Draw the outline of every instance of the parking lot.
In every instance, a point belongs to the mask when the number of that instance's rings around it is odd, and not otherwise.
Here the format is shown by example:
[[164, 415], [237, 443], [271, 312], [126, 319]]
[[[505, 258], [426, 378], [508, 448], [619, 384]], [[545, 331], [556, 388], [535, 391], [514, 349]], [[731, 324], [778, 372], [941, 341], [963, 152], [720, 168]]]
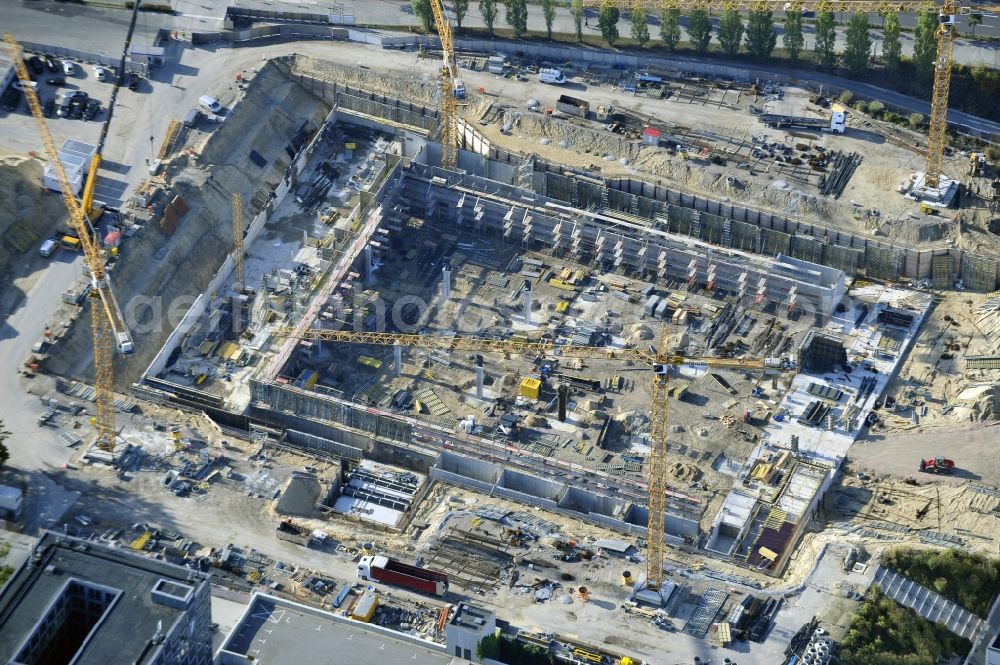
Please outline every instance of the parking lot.
[[[26, 67], [33, 77], [48, 127], [58, 148], [69, 138], [92, 144], [97, 143], [101, 125], [106, 118], [115, 75], [108, 69], [85, 63], [57, 59], [43, 54], [25, 53]], [[22, 152], [38, 151], [37, 130], [32, 119], [26, 96], [21, 90], [21, 82], [15, 81], [3, 92], [4, 125], [15, 124], [18, 130], [5, 132], [13, 139], [9, 147]], [[115, 206], [120, 204], [127, 184], [103, 175], [97, 182], [96, 197]], [[149, 82], [139, 81], [135, 91], [128, 89], [127, 83], [133, 83], [128, 79], [119, 92], [119, 109], [129, 104], [129, 97], [141, 94], [143, 85], [149, 90]]]

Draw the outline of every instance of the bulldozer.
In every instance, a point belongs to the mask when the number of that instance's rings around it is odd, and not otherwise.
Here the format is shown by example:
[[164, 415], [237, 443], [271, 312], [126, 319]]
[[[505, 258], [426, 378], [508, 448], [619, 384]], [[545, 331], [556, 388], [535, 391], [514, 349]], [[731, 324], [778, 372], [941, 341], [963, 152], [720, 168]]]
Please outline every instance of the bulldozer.
[[933, 473], [939, 473], [950, 474], [954, 472], [955, 468], [955, 462], [944, 457], [931, 458], [921, 459], [919, 466], [920, 472]]

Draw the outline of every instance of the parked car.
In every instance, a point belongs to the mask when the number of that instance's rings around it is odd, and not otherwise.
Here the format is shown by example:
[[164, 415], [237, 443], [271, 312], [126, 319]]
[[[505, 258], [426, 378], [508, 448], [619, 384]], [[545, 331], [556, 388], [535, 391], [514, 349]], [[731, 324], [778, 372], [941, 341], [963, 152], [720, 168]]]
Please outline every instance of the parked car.
[[105, 82], [108, 78], [108, 70], [102, 66], [97, 65], [93, 67], [93, 72], [98, 81]]
[[134, 72], [128, 72], [126, 76], [126, 82], [129, 90], [136, 91], [139, 85], [139, 76]]
[[67, 76], [71, 76], [75, 75], [76, 71], [75, 65], [72, 61], [66, 60], [62, 60], [61, 62], [63, 73]]
[[39, 252], [42, 257], [51, 257], [54, 252], [58, 250], [59, 246], [56, 240], [50, 238], [45, 240], [41, 245], [39, 249]]
[[57, 102], [62, 103], [68, 103], [74, 99], [86, 100], [88, 96], [86, 92], [79, 90], [73, 90], [71, 91], [65, 91], [57, 94]]
[[79, 98], [75, 98], [70, 101], [70, 118], [79, 119], [83, 117], [86, 104], [86, 100]]
[[8, 87], [0, 99], [2, 102], [3, 108], [8, 111], [14, 111], [20, 101], [21, 93], [12, 87]]
[[43, 56], [45, 64], [49, 72], [57, 72], [61, 70], [61, 68], [53, 56], [47, 55]]
[[56, 77], [49, 77], [46, 81], [49, 85], [58, 86], [64, 86], [66, 81], [64, 76], [54, 76]]
[[90, 98], [85, 102], [84, 117], [87, 120], [92, 120], [98, 115], [101, 109], [100, 102], [96, 99]]
[[70, 100], [66, 100], [58, 106], [57, 111], [57, 117], [69, 117], [70, 113]]
[[[15, 80], [12, 84], [13, 88], [18, 91], [23, 92], [26, 86], [19, 80]], [[28, 85], [37, 91], [38, 87], [37, 82], [31, 81]]]
[[47, 117], [51, 117], [55, 109], [55, 99], [50, 97], [46, 99], [42, 106], [43, 114]]
[[35, 74], [40, 74], [44, 73], [45, 69], [45, 65], [41, 58], [35, 55], [28, 57], [28, 64], [31, 70]]

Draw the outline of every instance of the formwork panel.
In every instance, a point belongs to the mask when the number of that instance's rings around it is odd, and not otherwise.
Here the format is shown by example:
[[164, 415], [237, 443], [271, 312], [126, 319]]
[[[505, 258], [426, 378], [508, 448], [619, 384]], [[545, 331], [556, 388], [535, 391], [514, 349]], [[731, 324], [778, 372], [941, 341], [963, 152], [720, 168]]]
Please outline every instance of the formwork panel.
[[866, 263], [866, 275], [877, 279], [894, 280], [898, 279], [902, 265], [902, 257], [899, 251], [892, 248], [869, 247], [866, 251], [865, 255]]
[[846, 247], [828, 244], [824, 246], [822, 264], [840, 269], [848, 276], [853, 276], [856, 272], [864, 254], [860, 250]]
[[937, 289], [946, 289], [951, 288], [955, 271], [955, 262], [954, 257], [947, 255], [945, 256], [936, 256], [931, 259], [931, 272], [932, 286]]
[[761, 245], [763, 248], [762, 254], [773, 256], [780, 254], [787, 254], [788, 252], [791, 236], [785, 232], [763, 229], [761, 231]]
[[757, 252], [757, 246], [758, 228], [750, 223], [732, 221], [731, 226], [731, 247], [745, 251]]
[[789, 248], [789, 255], [796, 258], [817, 263], [822, 263], [823, 248], [823, 244], [814, 238], [799, 236], [795, 236], [790, 239]]
[[965, 255], [963, 262], [962, 278], [966, 289], [981, 291], [992, 291], [996, 288], [997, 280], [997, 261], [983, 257]]

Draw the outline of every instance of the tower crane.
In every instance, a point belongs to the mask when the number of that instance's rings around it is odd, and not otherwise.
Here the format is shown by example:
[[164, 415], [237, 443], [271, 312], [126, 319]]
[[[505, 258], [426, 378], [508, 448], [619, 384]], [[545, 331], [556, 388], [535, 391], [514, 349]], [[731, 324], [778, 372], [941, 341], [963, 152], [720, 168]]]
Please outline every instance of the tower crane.
[[19, 78], [23, 85], [28, 104], [37, 123], [40, 136], [58, 177], [61, 193], [69, 214], [69, 224], [79, 237], [91, 281], [90, 304], [94, 357], [95, 415], [92, 420], [97, 430], [97, 446], [104, 450], [114, 450], [116, 433], [114, 407], [113, 358], [115, 345], [121, 353], [132, 353], [133, 344], [112, 287], [98, 239], [90, 227], [83, 207], [76, 197], [47, 127], [38, 97], [30, 82], [30, 78], [22, 57], [20, 45], [8, 34], [3, 36]]
[[443, 62], [440, 73], [440, 81], [441, 95], [440, 99], [441, 127], [440, 143], [442, 147], [441, 164], [443, 168], [454, 169], [457, 164], [457, 144], [458, 138], [457, 115], [458, 100], [466, 98], [465, 87], [458, 75], [458, 70], [455, 59], [452, 30], [443, 9], [442, 0], [430, 0], [435, 25], [441, 42]]
[[668, 384], [672, 367], [684, 365], [745, 370], [792, 370], [791, 362], [778, 358], [752, 359], [688, 356], [666, 352], [667, 328], [662, 328], [658, 348], [618, 348], [594, 346], [561, 345], [549, 340], [527, 341], [459, 336], [442, 336], [414, 334], [311, 329], [299, 334], [290, 326], [275, 331], [278, 336], [302, 339], [388, 346], [405, 346], [414, 348], [452, 352], [463, 351], [482, 353], [524, 354], [534, 356], [556, 356], [571, 358], [610, 359], [642, 363], [650, 366], [652, 379], [651, 434], [648, 492], [647, 555], [646, 588], [658, 591], [663, 588], [665, 549], [664, 543], [667, 484], [667, 458]]
[[946, 142], [948, 101], [953, 61], [954, 43], [956, 36], [955, 19], [958, 14], [971, 14], [972, 9], [960, 6], [955, 0], [943, 0], [942, 5], [930, 0], [583, 0], [583, 6], [631, 10], [635, 8], [697, 10], [794, 11], [810, 10], [861, 13], [910, 12], [936, 12], [938, 16], [938, 27], [936, 31], [937, 51], [929, 122], [924, 184], [927, 189], [938, 189], [942, 178], [942, 160]]
[[107, 113], [89, 169], [82, 195], [82, 207], [91, 225], [95, 224], [103, 214], [104, 209], [95, 203], [94, 196], [97, 176], [102, 159], [103, 150], [116, 104], [117, 95], [125, 75], [125, 63], [136, 24], [140, 3], [138, 1], [134, 3], [132, 16], [118, 67], [115, 73], [116, 76], [107, 107]]

